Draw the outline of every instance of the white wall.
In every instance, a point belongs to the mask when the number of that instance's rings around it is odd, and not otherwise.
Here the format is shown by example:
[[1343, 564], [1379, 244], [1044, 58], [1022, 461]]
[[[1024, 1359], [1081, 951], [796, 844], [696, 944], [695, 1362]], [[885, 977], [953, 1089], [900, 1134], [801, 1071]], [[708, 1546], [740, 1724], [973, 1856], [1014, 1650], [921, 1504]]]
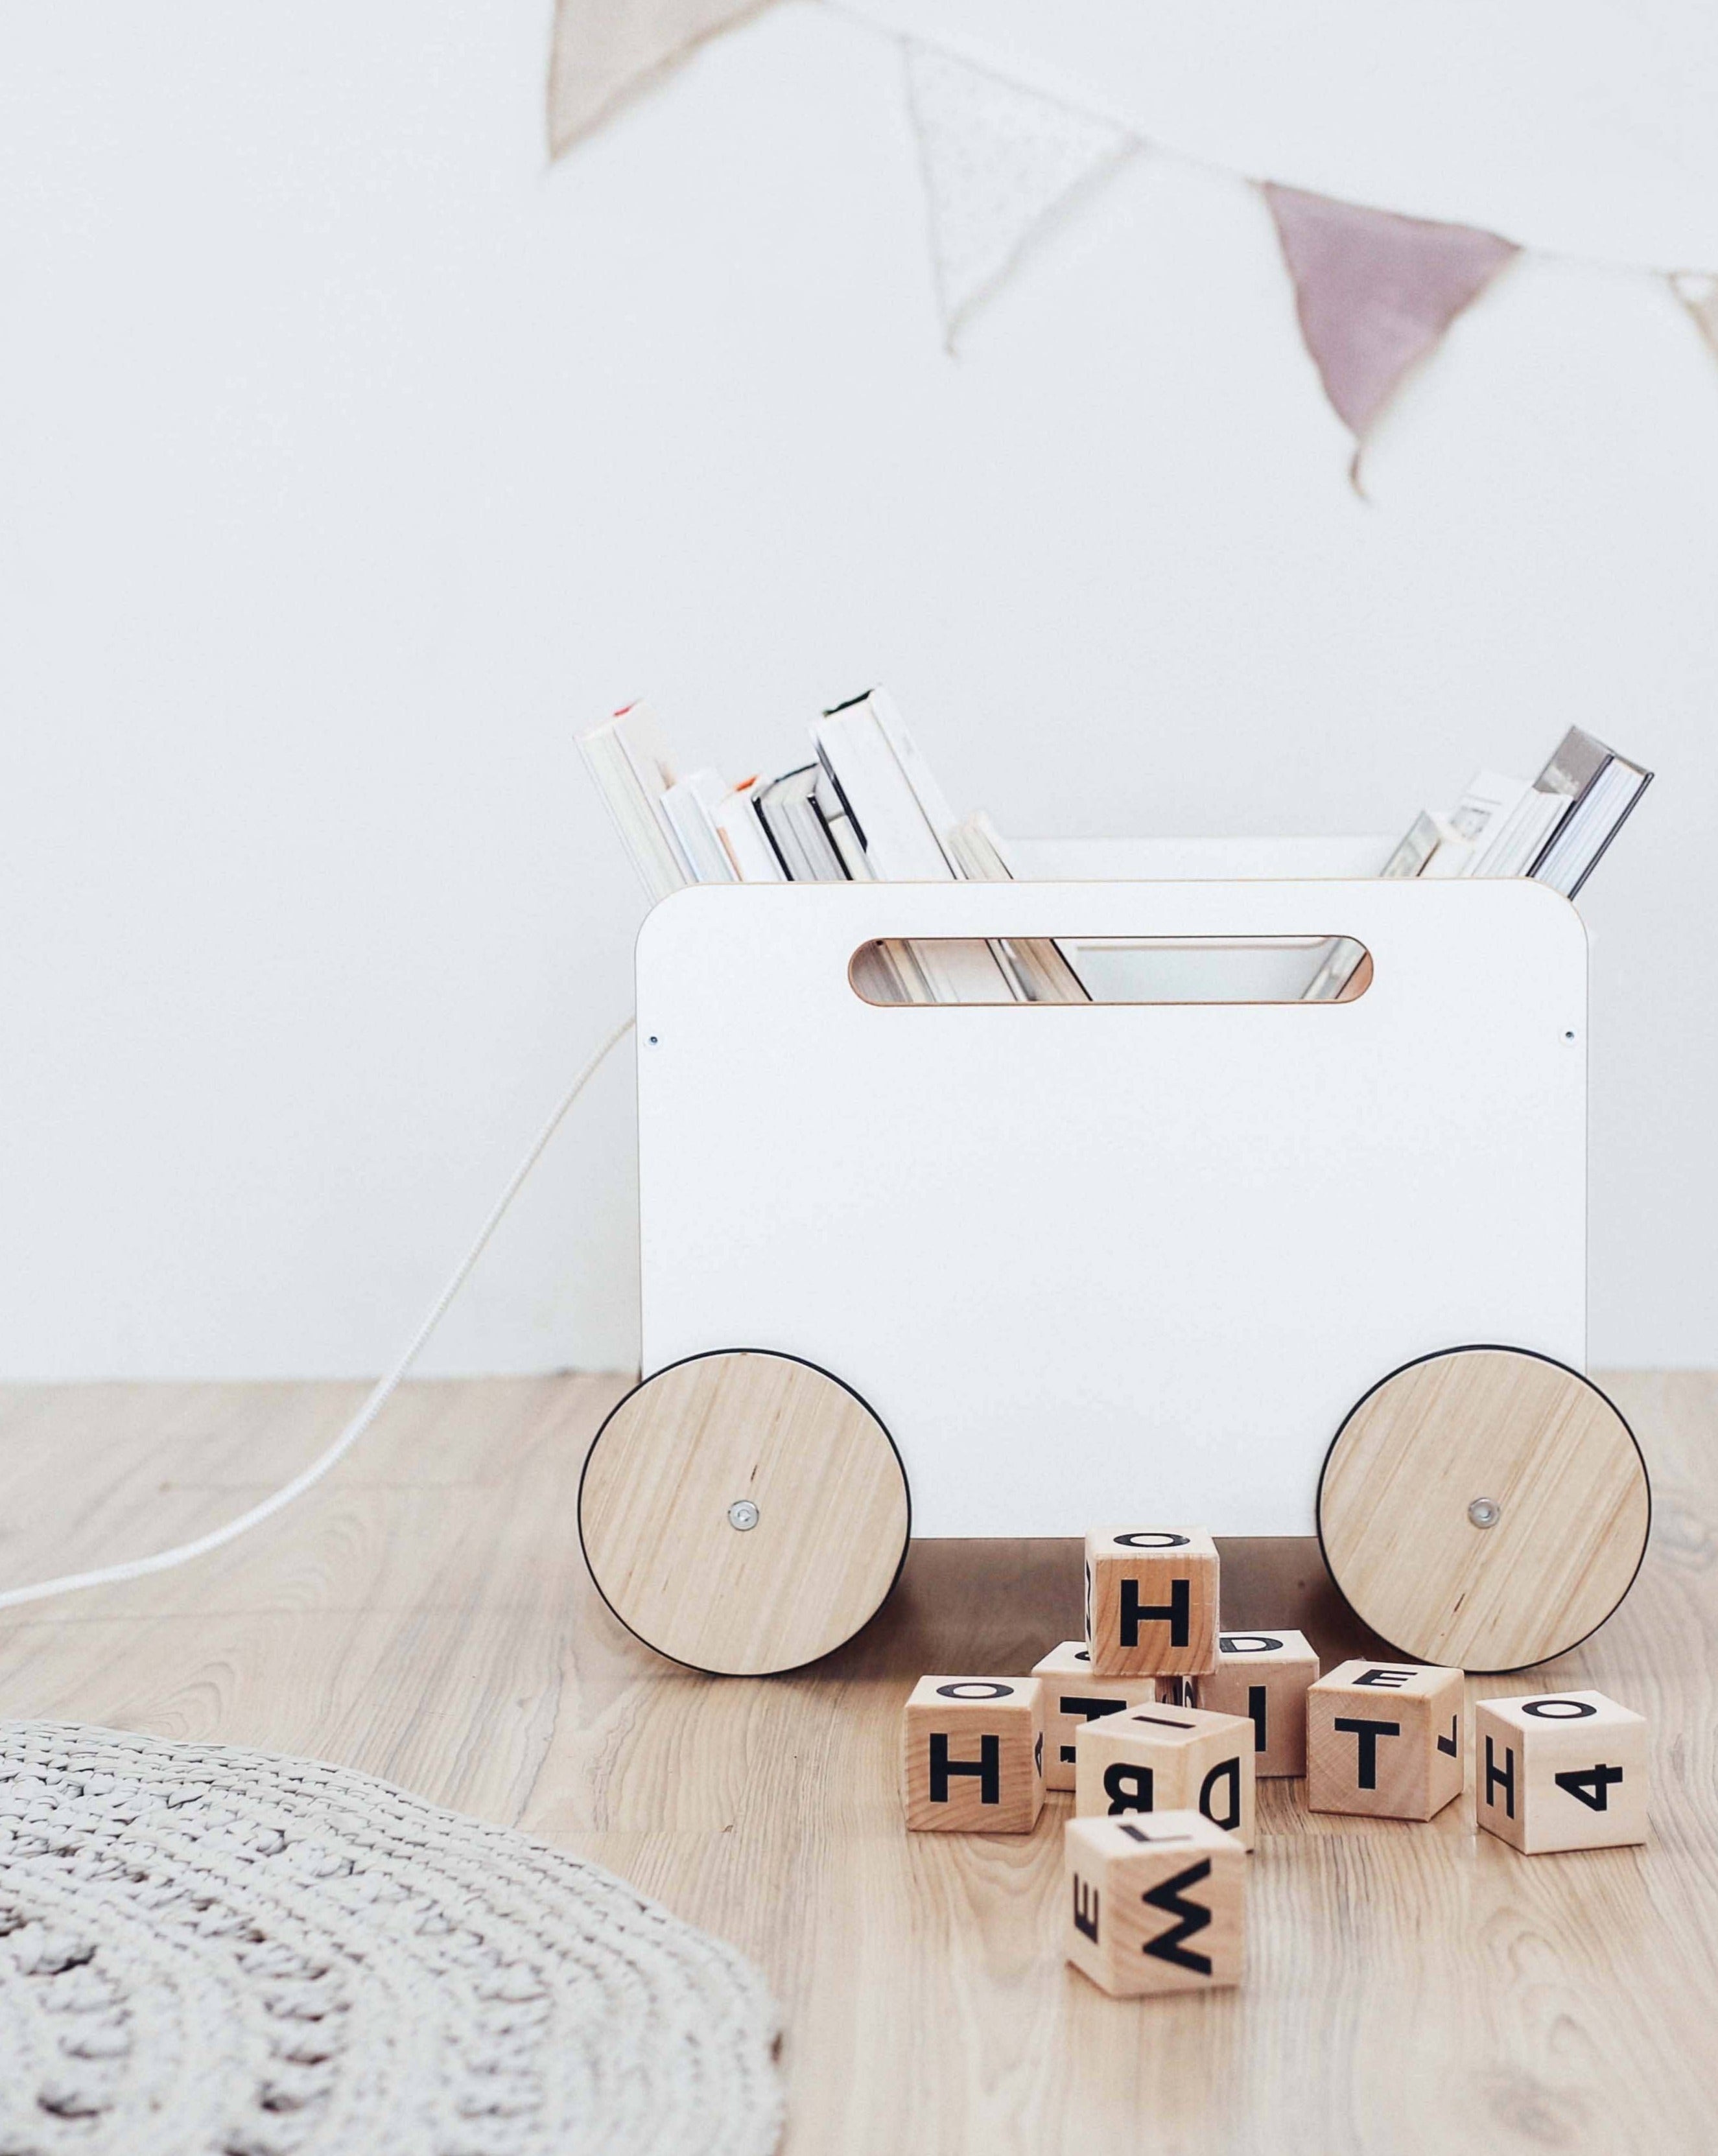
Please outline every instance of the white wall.
[[[896, 50], [851, 16], [798, 0], [727, 39], [553, 172], [540, 149], [548, 6], [481, 0], [153, 10], [65, 3], [0, 15], [4, 692], [1, 1361], [13, 1376], [369, 1372], [399, 1343], [575, 1062], [625, 1007], [639, 896], [574, 752], [574, 726], [646, 692], [692, 755], [735, 774], [793, 761], [815, 706], [886, 676], [960, 800], [1018, 833], [1382, 829], [1450, 798], [1479, 762], [1528, 769], [1572, 721], [1657, 765], [1659, 783], [1593, 883], [1592, 1351], [1597, 1364], [1718, 1363], [1713, 1096], [1718, 367], [1663, 287], [1627, 270], [1527, 262], [1468, 316], [1380, 436], [1356, 501], [1258, 198], [1197, 166], [1135, 162], [979, 321], [958, 364], [940, 351]], [[1718, 267], [1718, 32], [1694, 5], [1169, 6], [871, 3], [1224, 162], [1577, 250]], [[625, 1363], [635, 1340], [628, 1058], [597, 1081], [431, 1358], [459, 1369]]]

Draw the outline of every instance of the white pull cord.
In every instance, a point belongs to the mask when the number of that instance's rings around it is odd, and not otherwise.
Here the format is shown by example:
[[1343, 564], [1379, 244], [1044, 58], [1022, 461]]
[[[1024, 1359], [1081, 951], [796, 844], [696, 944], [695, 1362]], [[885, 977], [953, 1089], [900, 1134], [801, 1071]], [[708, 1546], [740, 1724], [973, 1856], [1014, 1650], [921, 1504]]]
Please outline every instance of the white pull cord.
[[474, 1240], [400, 1356], [370, 1393], [360, 1409], [329, 1447], [289, 1482], [244, 1513], [194, 1540], [143, 1558], [0, 1592], [0, 1609], [76, 1590], [122, 1582], [176, 1568], [234, 1541], [285, 1509], [329, 1472], [373, 1423], [409, 1370], [477, 1262], [519, 1190], [588, 1081], [634, 1024], [630, 1018], [612, 1032], [582, 1067], [508, 1181]]

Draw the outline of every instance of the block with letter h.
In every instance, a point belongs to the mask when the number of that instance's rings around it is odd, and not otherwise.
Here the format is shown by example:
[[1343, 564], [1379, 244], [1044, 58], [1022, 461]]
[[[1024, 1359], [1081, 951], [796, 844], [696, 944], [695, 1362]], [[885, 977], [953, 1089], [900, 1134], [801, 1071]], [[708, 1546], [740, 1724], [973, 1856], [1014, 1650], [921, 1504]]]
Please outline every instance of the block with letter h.
[[907, 1826], [913, 1830], [1028, 1834], [1037, 1820], [1043, 1800], [1045, 1743], [1042, 1686], [1036, 1679], [925, 1676], [908, 1700], [903, 1719], [904, 1784]]
[[1074, 1818], [1065, 1827], [1067, 1959], [1105, 1992], [1121, 1996], [1232, 1986], [1242, 1981], [1246, 1855], [1234, 1839], [1196, 1812], [1179, 1811], [1146, 1815]]
[[1032, 1673], [1044, 1686], [1045, 1742], [1045, 1780], [1047, 1789], [1072, 1791], [1075, 1786], [1075, 1740], [1078, 1729], [1087, 1722], [1152, 1703], [1164, 1697], [1164, 1686], [1180, 1686], [1180, 1680], [1152, 1677], [1098, 1679], [1093, 1676], [1089, 1650], [1083, 1641], [1061, 1643], [1036, 1664]]
[[1193, 1705], [1216, 1712], [1247, 1716], [1255, 1732], [1254, 1768], [1258, 1777], [1301, 1776], [1306, 1773], [1306, 1694], [1320, 1673], [1318, 1658], [1309, 1642], [1297, 1630], [1278, 1630], [1252, 1632], [1219, 1631], [1216, 1666], [1210, 1674], [1192, 1680]]
[[1475, 1810], [1477, 1824], [1526, 1855], [1624, 1845], [1648, 1839], [1648, 1763], [1645, 1719], [1595, 1691], [1483, 1701], [1475, 1710]]
[[1220, 1559], [1212, 1538], [1202, 1529], [1120, 1528], [1088, 1534], [1085, 1554], [1086, 1630], [1094, 1675], [1105, 1678], [1142, 1676], [1195, 1676], [1210, 1671], [1216, 1662]]
[[1251, 1850], [1254, 1837], [1255, 1794], [1252, 1724], [1242, 1717], [1158, 1703], [1086, 1722], [1077, 1731], [1075, 1813], [1080, 1817], [1193, 1811], [1234, 1836], [1243, 1849]]
[[1345, 1662], [1310, 1686], [1307, 1693], [1308, 1806], [1314, 1810], [1422, 1820], [1429, 1820], [1461, 1792], [1463, 1782], [1463, 1672], [1442, 1666], [1376, 1663], [1358, 1660]]

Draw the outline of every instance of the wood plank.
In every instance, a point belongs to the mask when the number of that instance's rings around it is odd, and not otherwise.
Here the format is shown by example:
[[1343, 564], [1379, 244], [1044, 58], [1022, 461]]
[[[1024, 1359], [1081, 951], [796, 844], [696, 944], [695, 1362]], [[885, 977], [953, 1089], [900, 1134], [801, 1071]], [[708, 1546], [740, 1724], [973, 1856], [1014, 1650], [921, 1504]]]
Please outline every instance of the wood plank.
[[[575, 1377], [411, 1385], [330, 1481], [249, 1540], [180, 1573], [0, 1615], [0, 1709], [322, 1755], [600, 1860], [757, 1957], [785, 2007], [793, 2153], [1144, 2150], [1215, 2156], [1361, 2156], [1361, 2152], [1702, 2150], [1710, 2145], [1718, 2071], [1709, 2032], [1718, 1989], [1718, 1376], [1678, 1373], [1606, 1378], [1654, 1471], [1654, 1536], [1638, 1585], [1613, 1622], [1532, 1683], [1601, 1688], [1649, 1717], [1655, 1775], [1653, 1840], [1644, 1848], [1525, 1859], [1473, 1828], [1470, 1794], [1426, 1825], [1305, 1814], [1298, 1782], [1260, 1784], [1258, 1853], [1250, 1860], [1248, 1979], [1237, 1994], [1124, 2002], [1104, 1998], [1060, 1960], [1061, 1826], [1070, 1800], [1053, 1794], [1031, 1836], [907, 1835], [897, 1792], [900, 1706], [916, 1676], [937, 1666], [1022, 1673], [1080, 1624], [1078, 1543], [920, 1544], [878, 1622], [817, 1669], [780, 1680], [705, 1680], [656, 1661], [603, 1609], [580, 1563], [572, 1508], [584, 1445], [625, 1380]], [[362, 1387], [15, 1388], [0, 1395], [0, 1574], [7, 1582], [140, 1550], [213, 1524], [296, 1469], [362, 1398]], [[1225, 1623], [1299, 1623], [1327, 1658], [1371, 1650], [1295, 1547], [1274, 1554], [1226, 1543]], [[1470, 1681], [1469, 1698], [1523, 1690], [1506, 1677]]]

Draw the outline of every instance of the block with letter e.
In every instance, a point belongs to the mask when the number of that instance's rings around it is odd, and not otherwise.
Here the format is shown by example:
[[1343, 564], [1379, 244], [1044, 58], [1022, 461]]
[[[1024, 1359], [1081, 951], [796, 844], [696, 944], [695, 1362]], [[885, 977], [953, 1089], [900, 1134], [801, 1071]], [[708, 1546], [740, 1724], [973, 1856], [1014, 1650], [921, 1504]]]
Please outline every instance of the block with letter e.
[[1247, 1717], [1255, 1733], [1254, 1772], [1260, 1777], [1301, 1776], [1306, 1773], [1306, 1693], [1320, 1673], [1317, 1654], [1300, 1631], [1277, 1628], [1249, 1632], [1219, 1631], [1216, 1668], [1193, 1681], [1194, 1703], [1205, 1709]]
[[1107, 1993], [1123, 1996], [1236, 1985], [1242, 1979], [1246, 1856], [1236, 1840], [1196, 1812], [1180, 1811], [1151, 1815], [1076, 1818], [1067, 1822], [1064, 1855], [1067, 1960]]
[[1211, 1670], [1216, 1661], [1220, 1564], [1215, 1543], [1202, 1528], [1121, 1527], [1088, 1533], [1085, 1549], [1086, 1630], [1094, 1675], [1105, 1677], [1159, 1675], [1175, 1676], [1197, 1676]]
[[1037, 1820], [1043, 1800], [1045, 1743], [1042, 1686], [1036, 1678], [926, 1676], [915, 1686], [903, 1716], [903, 1768], [907, 1824], [909, 1830], [1000, 1833], [1030, 1833]]
[[1061, 1643], [1036, 1664], [1032, 1673], [1043, 1686], [1045, 1722], [1045, 1783], [1047, 1789], [1072, 1791], [1075, 1785], [1075, 1738], [1084, 1722], [1155, 1702], [1161, 1695], [1160, 1682], [1179, 1683], [1149, 1676], [1129, 1679], [1099, 1679], [1093, 1677], [1089, 1650], [1083, 1640]]
[[1623, 1845], [1646, 1840], [1648, 1825], [1647, 1727], [1643, 1718], [1594, 1690], [1484, 1701], [1475, 1709], [1475, 1811], [1477, 1824], [1527, 1855]]
[[1252, 1725], [1242, 1717], [1162, 1704], [1153, 1704], [1084, 1723], [1076, 1733], [1076, 1816], [1116, 1816], [1185, 1810], [1197, 1812], [1219, 1829], [1232, 1833], [1244, 1850], [1253, 1845], [1255, 1795]]
[[1308, 1807], [1314, 1810], [1427, 1820], [1461, 1793], [1463, 1781], [1463, 1672], [1450, 1666], [1356, 1661], [1347, 1661], [1310, 1686], [1307, 1693]]

